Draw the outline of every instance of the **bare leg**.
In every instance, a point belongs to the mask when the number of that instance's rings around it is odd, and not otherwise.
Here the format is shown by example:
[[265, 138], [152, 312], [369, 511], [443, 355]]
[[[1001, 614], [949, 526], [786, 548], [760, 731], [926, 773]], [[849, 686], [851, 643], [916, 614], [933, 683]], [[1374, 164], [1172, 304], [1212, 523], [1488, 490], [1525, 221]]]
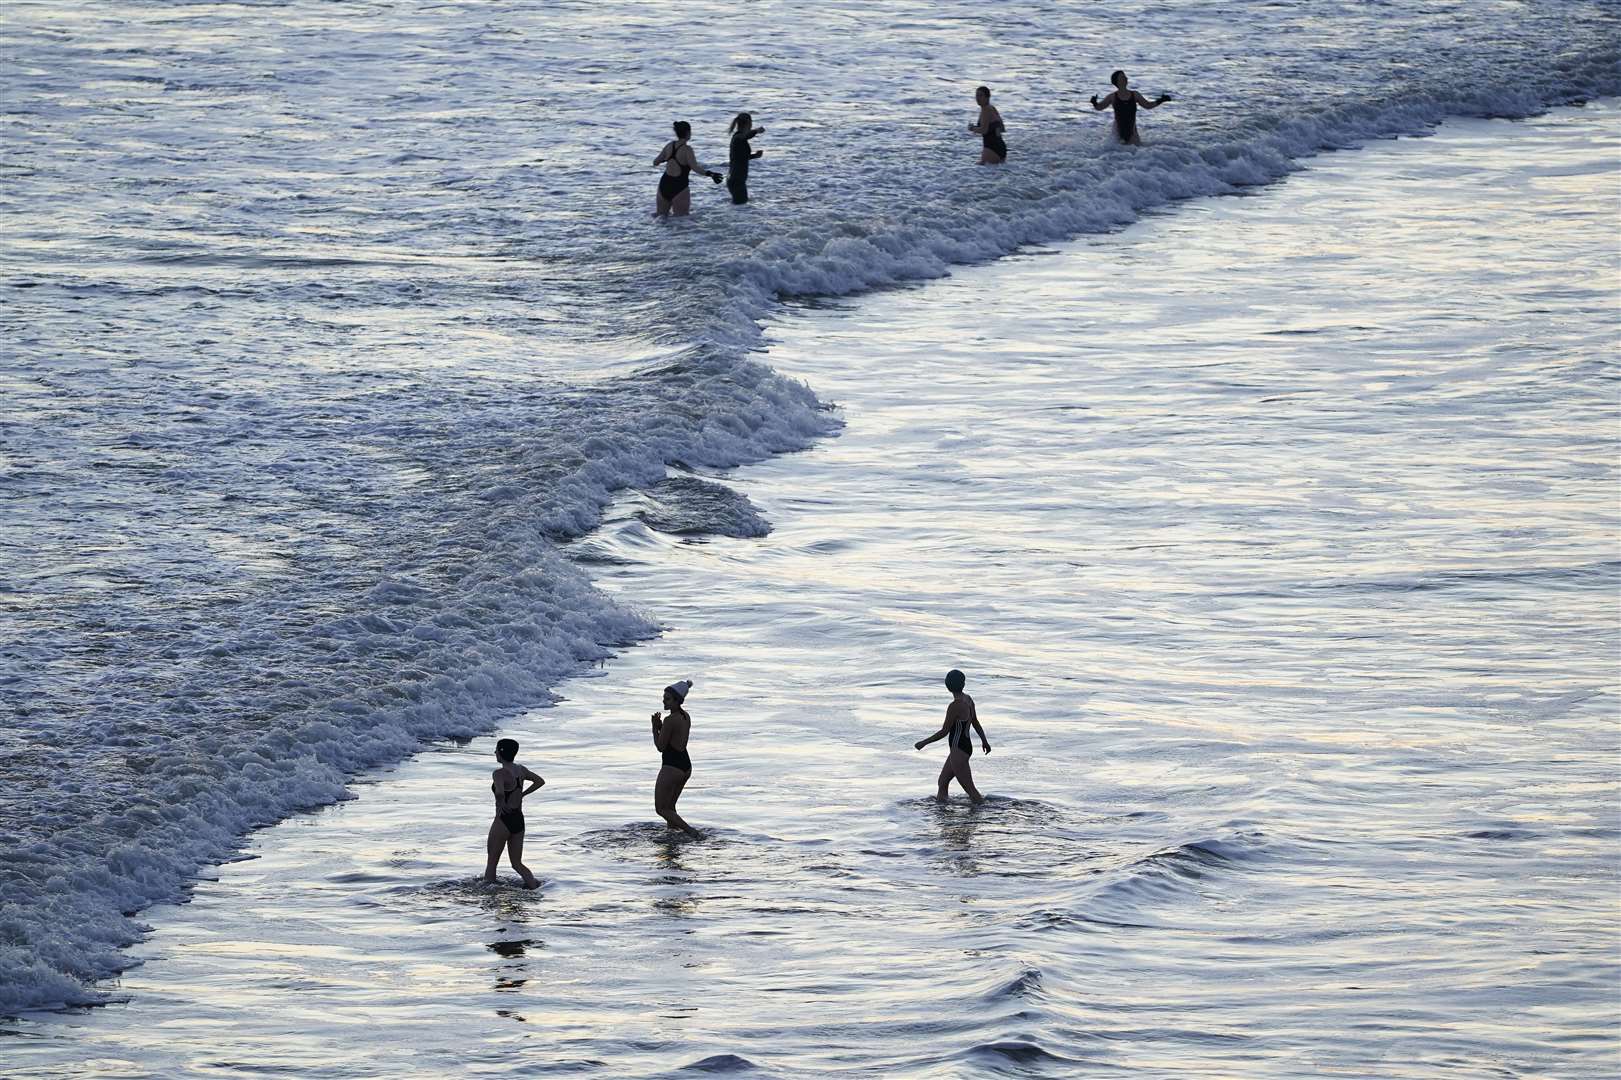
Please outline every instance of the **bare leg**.
[[487, 864], [483, 879], [487, 883], [493, 883], [497, 881], [496, 873], [502, 851], [506, 845], [510, 834], [500, 819], [496, 818], [492, 823], [487, 839]]
[[978, 790], [973, 781], [969, 756], [958, 751], [954, 751], [948, 760], [948, 766], [952, 768], [959, 783], [975, 805], [985, 802], [984, 797]]
[[690, 190], [684, 190], [677, 194], [670, 204], [673, 216], [687, 216], [690, 212]]
[[948, 756], [948, 762], [943, 766], [938, 779], [938, 787], [936, 800], [941, 803], [949, 802], [949, 785], [954, 773]]
[[688, 779], [688, 774], [670, 766], [663, 766], [658, 775], [655, 787], [655, 810], [671, 829], [678, 829], [696, 837], [701, 835], [698, 831], [680, 817], [675, 808], [675, 804]]
[[656, 216], [664, 217], [669, 216], [671, 209], [670, 203], [661, 194], [656, 197]]
[[510, 834], [506, 844], [506, 848], [512, 868], [519, 873], [524, 882], [525, 888], [530, 889], [538, 888], [538, 883], [531, 872], [522, 861], [522, 856], [524, 837], [524, 833]]

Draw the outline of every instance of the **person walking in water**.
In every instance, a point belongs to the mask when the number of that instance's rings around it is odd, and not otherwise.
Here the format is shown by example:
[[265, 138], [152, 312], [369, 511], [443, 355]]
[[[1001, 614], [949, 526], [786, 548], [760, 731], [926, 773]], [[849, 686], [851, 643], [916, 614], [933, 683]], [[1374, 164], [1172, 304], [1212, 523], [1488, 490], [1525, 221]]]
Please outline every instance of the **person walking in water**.
[[964, 693], [965, 677], [961, 670], [953, 669], [945, 675], [945, 685], [954, 697], [947, 709], [943, 725], [939, 731], [914, 745], [918, 750], [935, 741], [944, 738], [948, 740], [948, 756], [938, 779], [937, 802], [948, 802], [950, 781], [955, 778], [976, 805], [986, 801], [974, 783], [969, 762], [972, 751], [970, 728], [978, 734], [985, 754], [992, 750], [979, 721], [973, 699]]
[[762, 157], [763, 151], [752, 151], [750, 141], [753, 137], [764, 133], [765, 128], [753, 128], [751, 113], [741, 111], [732, 121], [728, 129], [731, 134], [729, 164], [726, 183], [734, 204], [744, 204], [748, 202], [747, 181], [750, 161]]
[[1116, 135], [1121, 143], [1131, 145], [1141, 145], [1136, 120], [1138, 107], [1153, 109], [1170, 100], [1170, 95], [1163, 94], [1154, 101], [1150, 101], [1137, 91], [1128, 88], [1128, 75], [1122, 70], [1115, 70], [1109, 78], [1116, 88], [1100, 100], [1095, 94], [1091, 98], [1091, 104], [1097, 112], [1113, 107]]
[[976, 89], [975, 96], [979, 109], [978, 121], [968, 127], [969, 132], [982, 136], [982, 152], [978, 165], [993, 165], [1005, 162], [1007, 155], [1007, 147], [1002, 136], [1005, 126], [998, 110], [990, 101], [991, 93], [989, 87], [981, 86]]
[[[521, 875], [526, 889], [536, 889], [540, 885], [522, 860], [525, 826], [522, 799], [545, 785], [543, 778], [514, 761], [520, 745], [515, 740], [508, 738], [497, 741], [495, 752], [500, 764], [492, 773], [492, 788], [495, 799], [495, 817], [490, 827], [487, 843], [488, 859], [483, 881], [495, 884], [497, 868], [503, 848], [507, 851], [512, 868]], [[525, 790], [522, 785], [527, 781], [530, 786]]]
[[662, 763], [655, 783], [655, 810], [671, 829], [679, 829], [694, 837], [701, 837], [701, 833], [681, 818], [676, 809], [676, 804], [691, 774], [692, 762], [687, 749], [691, 727], [691, 719], [684, 707], [685, 698], [694, 684], [691, 680], [682, 680], [664, 688], [662, 703], [668, 715], [662, 719], [659, 712], [652, 713], [652, 734], [655, 747], [660, 751]]
[[719, 173], [710, 170], [698, 160], [688, 141], [691, 133], [690, 123], [678, 120], [672, 125], [677, 138], [665, 145], [653, 163], [664, 166], [664, 170], [659, 182], [655, 213], [660, 217], [673, 216], [687, 216], [690, 212], [690, 194], [688, 188], [688, 174], [694, 170], [709, 177], [717, 184], [724, 178]]

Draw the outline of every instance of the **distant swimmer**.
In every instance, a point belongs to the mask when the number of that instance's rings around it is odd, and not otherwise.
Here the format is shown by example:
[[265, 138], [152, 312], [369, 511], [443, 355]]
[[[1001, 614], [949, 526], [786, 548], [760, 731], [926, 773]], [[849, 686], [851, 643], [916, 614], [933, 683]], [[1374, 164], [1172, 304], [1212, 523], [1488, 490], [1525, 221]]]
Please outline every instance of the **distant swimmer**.
[[990, 100], [992, 91], [987, 87], [981, 86], [976, 89], [975, 97], [980, 109], [977, 121], [969, 126], [968, 131], [982, 136], [982, 153], [978, 165], [991, 165], [1005, 162], [1008, 151], [1002, 134], [1006, 129], [999, 112]]
[[1139, 92], [1128, 88], [1128, 78], [1123, 70], [1115, 70], [1109, 78], [1116, 88], [1100, 100], [1095, 94], [1090, 99], [1094, 109], [1099, 111], [1113, 107], [1117, 138], [1122, 144], [1137, 145], [1141, 143], [1136, 121], [1138, 105], [1148, 109], [1153, 109], [1170, 100], [1170, 95], [1163, 94], [1154, 101], [1149, 101]]
[[688, 142], [691, 134], [690, 124], [684, 121], [677, 121], [672, 125], [677, 138], [665, 145], [653, 163], [665, 167], [659, 183], [655, 212], [659, 216], [687, 216], [690, 211], [690, 194], [688, 188], [688, 174], [695, 169], [718, 184], [723, 178], [720, 173], [711, 171], [699, 161]]
[[691, 774], [692, 762], [687, 750], [691, 727], [691, 718], [684, 708], [684, 700], [693, 685], [692, 680], [682, 680], [664, 688], [662, 704], [669, 715], [662, 719], [658, 711], [651, 715], [654, 746], [661, 752], [662, 764], [655, 784], [655, 810], [671, 829], [678, 829], [696, 837], [703, 835], [682, 819], [676, 811], [676, 804]]
[[[545, 785], [543, 778], [514, 761], [520, 745], [508, 737], [497, 742], [495, 753], [501, 764], [492, 774], [492, 788], [495, 799], [495, 817], [490, 828], [487, 843], [488, 859], [484, 879], [485, 883], [495, 883], [497, 868], [503, 848], [508, 854], [512, 868], [519, 873], [527, 889], [538, 888], [539, 883], [522, 861], [525, 826], [522, 799]], [[530, 785], [525, 791], [523, 785], [526, 780]]]
[[933, 735], [914, 744], [918, 750], [935, 741], [944, 738], [948, 740], [948, 757], [938, 779], [937, 801], [948, 802], [950, 782], [954, 777], [976, 805], [984, 802], [984, 798], [974, 785], [969, 760], [973, 750], [970, 729], [978, 733], [984, 752], [992, 751], [979, 721], [973, 699], [963, 692], [965, 681], [964, 673], [953, 668], [945, 677], [945, 685], [954, 697], [948, 708], [942, 728]]
[[750, 161], [761, 157], [764, 151], [752, 151], [750, 141], [753, 137], [764, 133], [765, 129], [753, 127], [752, 116], [747, 112], [739, 112], [728, 128], [731, 134], [729, 166], [726, 183], [734, 204], [744, 204], [748, 202], [747, 181]]

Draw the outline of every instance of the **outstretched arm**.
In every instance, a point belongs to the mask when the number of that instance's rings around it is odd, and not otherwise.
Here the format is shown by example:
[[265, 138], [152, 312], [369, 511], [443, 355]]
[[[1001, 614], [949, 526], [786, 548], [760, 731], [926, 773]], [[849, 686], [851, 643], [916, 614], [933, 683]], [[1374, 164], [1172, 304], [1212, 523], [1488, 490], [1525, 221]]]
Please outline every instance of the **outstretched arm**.
[[1137, 102], [1145, 108], [1149, 109], [1153, 109], [1170, 100], [1169, 96], [1163, 94], [1154, 101], [1149, 101], [1139, 92], [1134, 91]]
[[1115, 98], [1115, 92], [1112, 91], [1100, 100], [1095, 94], [1090, 99], [1092, 105], [1096, 111], [1100, 111], [1109, 108], [1113, 105]]
[[695, 154], [688, 145], [686, 148], [689, 160], [686, 162], [693, 170], [709, 177], [714, 180], [718, 180], [722, 179], [721, 174], [711, 170], [697, 159]]

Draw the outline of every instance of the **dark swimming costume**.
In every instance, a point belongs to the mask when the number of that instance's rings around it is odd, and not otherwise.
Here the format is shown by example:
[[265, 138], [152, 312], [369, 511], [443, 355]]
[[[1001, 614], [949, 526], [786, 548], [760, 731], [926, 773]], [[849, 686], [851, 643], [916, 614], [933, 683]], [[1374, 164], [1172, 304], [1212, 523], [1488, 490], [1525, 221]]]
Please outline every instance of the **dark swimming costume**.
[[[514, 787], [504, 791], [492, 780], [492, 789], [496, 802], [496, 816], [512, 835], [521, 834], [525, 829], [524, 817], [521, 808], [521, 794], [523, 779], [520, 773]], [[509, 808], [508, 803], [516, 795], [519, 799], [519, 808]]]
[[1122, 143], [1131, 143], [1135, 134], [1137, 109], [1138, 107], [1134, 92], [1128, 92], [1123, 99], [1117, 91], [1114, 102], [1114, 114], [1118, 137]]
[[982, 144], [984, 148], [989, 149], [1005, 160], [1008, 152], [1006, 144], [1001, 135], [1004, 126], [1001, 121], [995, 121], [982, 137]]
[[692, 762], [687, 750], [668, 750], [663, 751], [661, 757], [663, 765], [672, 767], [689, 774], [692, 770]]
[[[970, 731], [970, 720], [965, 717], [960, 717], [953, 722], [953, 728], [948, 745], [970, 756], [973, 752]], [[972, 711], [967, 715], [972, 716]]]
[[730, 145], [728, 174], [726, 184], [735, 204], [748, 203], [747, 180], [752, 150], [749, 140], [750, 133], [739, 130], [733, 136]]
[[679, 175], [671, 175], [666, 171], [661, 177], [658, 188], [659, 194], [666, 202], [670, 202], [682, 192], [687, 190], [689, 185], [688, 175], [690, 167], [680, 162], [676, 156], [680, 149], [679, 144], [672, 154], [671, 158], [681, 170]]

